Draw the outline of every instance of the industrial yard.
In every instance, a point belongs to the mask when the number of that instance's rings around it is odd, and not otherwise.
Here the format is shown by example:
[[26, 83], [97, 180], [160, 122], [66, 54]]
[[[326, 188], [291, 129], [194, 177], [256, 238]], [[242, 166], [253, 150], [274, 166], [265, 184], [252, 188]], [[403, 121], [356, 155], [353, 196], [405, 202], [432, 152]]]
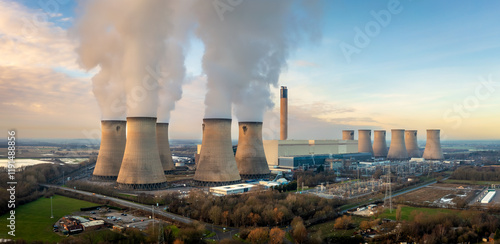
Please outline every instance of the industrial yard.
[[469, 185], [447, 184], [437, 183], [422, 188], [406, 194], [395, 197], [393, 202], [419, 206], [426, 206], [446, 208], [452, 208], [457, 206], [457, 204], [473, 204], [475, 198], [477, 198], [483, 187], [479, 186]]

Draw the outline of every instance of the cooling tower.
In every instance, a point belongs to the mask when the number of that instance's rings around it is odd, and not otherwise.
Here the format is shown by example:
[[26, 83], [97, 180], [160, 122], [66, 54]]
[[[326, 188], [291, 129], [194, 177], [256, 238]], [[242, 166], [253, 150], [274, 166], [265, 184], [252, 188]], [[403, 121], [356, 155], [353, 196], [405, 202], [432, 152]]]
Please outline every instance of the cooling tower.
[[418, 158], [422, 157], [422, 155], [418, 146], [417, 137], [417, 130], [406, 130], [405, 133], [405, 143], [408, 155], [408, 157], [413, 158]]
[[432, 160], [440, 160], [444, 159], [444, 156], [441, 148], [440, 139], [440, 130], [438, 129], [428, 129], [427, 132], [427, 139], [425, 149], [423, 154], [423, 158], [425, 159]]
[[172, 156], [169, 144], [168, 132], [168, 128], [169, 124], [167, 123], [157, 123], [156, 125], [156, 129], [157, 143], [159, 150], [159, 155], [161, 163], [162, 166], [165, 173], [172, 173], [173, 170], [175, 170], [175, 165], [172, 159]]
[[373, 146], [374, 156], [377, 157], [387, 157], [388, 151], [386, 141], [386, 131], [384, 130], [375, 130], [374, 133], [374, 139]]
[[239, 136], [238, 145], [235, 158], [241, 179], [259, 179], [268, 178], [270, 173], [264, 150], [262, 138], [262, 122], [239, 122]]
[[241, 179], [235, 159], [232, 147], [231, 136], [231, 119], [204, 119], [202, 127], [203, 131], [202, 146], [194, 178], [194, 183], [203, 186], [216, 186], [232, 184], [241, 182]]
[[354, 140], [354, 130], [343, 130], [342, 133], [342, 140]]
[[364, 152], [371, 153], [373, 156], [373, 151], [371, 139], [371, 130], [358, 130], [358, 152]]
[[117, 179], [118, 187], [125, 189], [132, 189], [153, 190], [166, 186], [166, 180], [160, 159], [156, 136], [156, 118], [152, 117], [127, 117], [127, 140], [121, 168]]
[[288, 136], [288, 107], [287, 96], [288, 98], [287, 91], [287, 87], [285, 86], [281, 86], [280, 97], [281, 97], [280, 102], [280, 140], [286, 140]]
[[392, 129], [391, 132], [392, 136], [391, 137], [391, 142], [387, 157], [388, 159], [392, 159], [401, 160], [408, 159], [408, 153], [406, 149], [404, 136], [405, 134], [405, 130], [403, 129]]
[[126, 121], [110, 120], [103, 120], [101, 123], [101, 142], [98, 156], [93, 175], [93, 180], [116, 181], [122, 162], [126, 141]]

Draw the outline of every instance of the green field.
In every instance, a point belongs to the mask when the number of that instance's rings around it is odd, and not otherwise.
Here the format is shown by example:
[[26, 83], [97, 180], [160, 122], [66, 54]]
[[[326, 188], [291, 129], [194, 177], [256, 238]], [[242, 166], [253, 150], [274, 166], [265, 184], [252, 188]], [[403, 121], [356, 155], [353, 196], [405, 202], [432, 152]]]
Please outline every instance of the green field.
[[[327, 222], [315, 225], [312, 226], [308, 228], [308, 231], [314, 233], [320, 231], [321, 231], [321, 238], [330, 237], [352, 236], [356, 230], [356, 228], [351, 229], [347, 230], [339, 230], [334, 228], [335, 219]], [[360, 222], [367, 220], [371, 220], [368, 218], [357, 216], [352, 216], [351, 215], [354, 226], [359, 226]]]
[[[33, 202], [20, 206], [15, 209], [16, 213], [16, 236], [12, 239], [23, 239], [29, 241], [42, 240], [40, 241], [57, 242], [64, 238], [52, 231], [54, 223], [64, 216], [80, 210], [80, 208], [95, 206], [98, 204], [93, 203], [57, 195], [53, 196], [53, 210], [54, 218], [50, 218], [51, 214], [51, 203], [50, 198], [41, 198]], [[10, 230], [7, 228], [7, 224], [8, 213], [0, 217], [0, 238], [5, 238], [11, 239], [13, 238], [6, 233]]]
[[[401, 220], [410, 220], [411, 222], [412, 218], [411, 213], [416, 210], [418, 212], [422, 212], [426, 214], [432, 215], [442, 213], [457, 213], [461, 211], [457, 210], [438, 208], [426, 208], [416, 207], [406, 206], [402, 206], [401, 215]], [[386, 218], [389, 219], [396, 220], [396, 206], [395, 206], [391, 214], [389, 209], [385, 209], [385, 211], [378, 217], [382, 218]]]
[[444, 183], [457, 184], [477, 185], [487, 185], [496, 184], [500, 184], [500, 181], [480, 181], [462, 180], [448, 179], [444, 181]]

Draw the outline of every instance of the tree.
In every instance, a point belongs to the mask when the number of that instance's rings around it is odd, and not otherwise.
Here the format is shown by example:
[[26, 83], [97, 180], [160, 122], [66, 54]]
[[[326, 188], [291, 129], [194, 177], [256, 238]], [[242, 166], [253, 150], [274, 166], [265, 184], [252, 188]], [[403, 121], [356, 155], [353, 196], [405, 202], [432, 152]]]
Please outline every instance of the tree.
[[271, 229], [269, 234], [270, 240], [269, 244], [282, 244], [285, 236], [285, 231], [277, 227], [275, 227]]
[[396, 220], [398, 221], [402, 220], [401, 219], [402, 206], [400, 205], [398, 205], [396, 212]]
[[307, 243], [307, 239], [308, 235], [307, 231], [303, 223], [303, 221], [299, 221], [295, 226], [292, 231], [292, 236], [294, 239], [297, 244]]
[[184, 244], [184, 241], [177, 239], [172, 243], [175, 244]]
[[348, 229], [352, 223], [352, 219], [351, 216], [343, 215], [345, 216], [340, 217], [336, 219], [334, 224], [334, 228], [339, 229]]
[[362, 221], [359, 226], [360, 229], [365, 230], [370, 229], [371, 227], [371, 225], [369, 221]]
[[210, 219], [214, 224], [218, 225], [220, 222], [221, 215], [222, 209], [218, 206], [212, 206], [210, 209], [208, 214]]
[[249, 234], [247, 238], [247, 240], [251, 241], [254, 244], [263, 244], [268, 242], [269, 238], [269, 230], [266, 226], [265, 228], [257, 228], [252, 230]]

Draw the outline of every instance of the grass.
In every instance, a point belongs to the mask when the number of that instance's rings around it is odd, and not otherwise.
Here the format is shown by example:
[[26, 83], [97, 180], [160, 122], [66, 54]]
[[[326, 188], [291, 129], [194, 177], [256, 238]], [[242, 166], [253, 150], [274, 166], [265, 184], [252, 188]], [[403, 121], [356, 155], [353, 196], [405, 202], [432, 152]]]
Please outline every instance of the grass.
[[179, 228], [176, 226], [174, 225], [170, 225], [166, 227], [166, 228], [171, 230], [173, 235], [176, 237], [177, 237], [179, 232]]
[[[428, 215], [433, 215], [441, 213], [456, 213], [460, 212], [457, 210], [438, 208], [424, 208], [420, 207], [402, 206], [401, 211], [401, 220], [406, 220], [410, 221], [413, 220], [413, 216], [410, 214], [414, 211], [421, 212]], [[393, 209], [391, 214], [389, 209], [385, 209], [383, 213], [378, 217], [380, 218], [385, 218], [389, 219], [396, 220], [396, 216], [397, 208]]]
[[[314, 233], [315, 232], [321, 231], [321, 238], [332, 237], [352, 236], [356, 230], [356, 228], [351, 229], [347, 230], [343, 230], [335, 229], [334, 226], [335, 220], [315, 225], [312, 226], [308, 228], [308, 232]], [[359, 226], [359, 225], [362, 221], [369, 220], [369, 218], [367, 218], [359, 216], [351, 216], [353, 222], [355, 226]]]
[[[53, 224], [64, 216], [80, 210], [82, 208], [96, 206], [95, 203], [88, 202], [57, 195], [53, 196], [53, 210], [54, 218], [50, 218], [51, 214], [51, 202], [50, 198], [41, 198], [33, 202], [19, 206], [15, 209], [16, 225], [16, 236], [12, 239], [19, 239], [21, 238], [29, 242], [39, 240], [37, 241], [57, 242], [65, 238], [53, 232]], [[12, 236], [8, 235], [7, 221], [8, 213], [0, 217], [0, 238], [7, 238], [11, 240]]]
[[500, 181], [480, 181], [464, 180], [448, 179], [443, 182], [445, 183], [456, 184], [460, 184], [477, 185], [487, 185], [496, 184], [500, 184]]

